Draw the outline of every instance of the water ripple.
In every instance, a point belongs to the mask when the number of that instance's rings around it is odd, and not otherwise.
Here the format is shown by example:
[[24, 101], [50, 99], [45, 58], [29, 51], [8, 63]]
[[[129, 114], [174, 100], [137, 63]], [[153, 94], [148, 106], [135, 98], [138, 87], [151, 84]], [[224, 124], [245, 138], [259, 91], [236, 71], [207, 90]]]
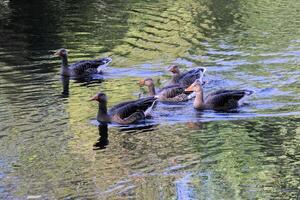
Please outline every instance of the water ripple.
[[[95, 199], [99, 198], [114, 199], [203, 199], [296, 199], [299, 191], [299, 129], [298, 124], [300, 112], [298, 83], [300, 72], [298, 64], [300, 52], [298, 1], [283, 2], [279, 1], [192, 1], [114, 1], [92, 0], [79, 3], [52, 0], [27, 4], [21, 1], [0, 1], [0, 113], [0, 199], [13, 199], [39, 198], [46, 199]], [[208, 68], [205, 77], [209, 82], [204, 88], [205, 94], [221, 89], [250, 89], [256, 92], [246, 99], [237, 112], [226, 113], [210, 111], [195, 111], [191, 101], [177, 104], [158, 103], [152, 118], [137, 124], [126, 126], [110, 124], [106, 135], [101, 132], [95, 119], [98, 104], [87, 100], [99, 91], [108, 93], [108, 107], [123, 101], [136, 99], [141, 91], [137, 83], [140, 78], [152, 77], [160, 87], [169, 80], [172, 75], [165, 69], [171, 64], [178, 64], [183, 72], [202, 65]], [[69, 49], [69, 62], [108, 56], [112, 57], [113, 61], [103, 74], [104, 80], [89, 84], [70, 81], [69, 96], [61, 96], [62, 88], [60, 73], [60, 60], [49, 53], [63, 47]], [[104, 148], [93, 149], [98, 141], [105, 141]]]

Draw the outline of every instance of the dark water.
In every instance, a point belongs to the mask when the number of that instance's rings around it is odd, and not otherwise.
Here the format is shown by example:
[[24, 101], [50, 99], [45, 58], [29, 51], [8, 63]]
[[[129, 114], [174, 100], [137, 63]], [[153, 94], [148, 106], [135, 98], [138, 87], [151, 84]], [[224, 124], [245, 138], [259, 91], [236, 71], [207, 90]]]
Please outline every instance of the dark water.
[[[253, 0], [211, 0], [159, 1], [119, 0], [111, 1], [103, 0], [71, 1], [42, 0], [38, 1], [2, 0], [0, 6], [0, 199], [7, 199], [295, 199], [300, 198], [300, 84], [300, 3], [296, 0], [285, 1]], [[163, 85], [170, 77], [165, 68], [171, 64], [178, 64], [185, 70], [198, 66], [207, 66], [206, 80], [210, 81], [205, 88], [206, 93], [222, 88], [245, 88], [254, 90], [255, 94], [245, 100], [246, 104], [237, 113], [196, 112], [190, 102], [174, 105], [158, 104], [153, 118], [135, 127], [97, 126], [95, 122], [97, 104], [87, 101], [91, 96], [100, 91], [106, 92], [109, 97], [109, 106], [125, 100], [137, 98], [141, 90], [136, 83], [142, 77], [152, 77]], [[67, 99], [60, 96], [62, 89], [59, 73], [60, 61], [49, 52], [63, 47], [70, 50], [70, 62], [99, 57], [110, 56], [113, 60], [106, 73], [104, 82], [88, 85], [70, 82], [70, 95]]]

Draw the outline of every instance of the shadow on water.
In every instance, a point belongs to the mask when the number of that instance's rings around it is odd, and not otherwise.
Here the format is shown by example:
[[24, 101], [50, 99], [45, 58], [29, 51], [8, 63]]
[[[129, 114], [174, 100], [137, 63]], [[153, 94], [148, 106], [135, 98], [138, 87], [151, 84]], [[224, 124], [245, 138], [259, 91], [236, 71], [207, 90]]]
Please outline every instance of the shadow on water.
[[61, 79], [62, 84], [63, 88], [62, 95], [64, 97], [68, 97], [69, 95], [69, 87], [70, 77], [68, 76], [63, 76], [62, 74]]
[[103, 77], [99, 78], [87, 77], [89, 78], [72, 79], [68, 76], [61, 75], [61, 79], [62, 87], [63, 88], [61, 93], [62, 95], [62, 97], [68, 97], [70, 93], [69, 90], [70, 80], [74, 80], [75, 83], [79, 84], [79, 86], [83, 87], [87, 87], [95, 85], [97, 85], [103, 82]]
[[[118, 132], [121, 133], [128, 133], [126, 134], [135, 133], [141, 133], [150, 132], [154, 130], [159, 125], [146, 125], [142, 123], [135, 123], [137, 124], [133, 124], [126, 126], [119, 126], [118, 128]], [[93, 146], [94, 146], [93, 150], [105, 149], [106, 147], [109, 143], [108, 137], [109, 135], [108, 131], [109, 131], [108, 125], [109, 124], [100, 122], [99, 121], [98, 126], [99, 137], [97, 141]]]
[[158, 127], [158, 124], [153, 124], [150, 122], [146, 123], [141, 123], [133, 125], [125, 126], [120, 126], [119, 129], [120, 127], [119, 131], [122, 132], [128, 133], [145, 132], [150, 132], [154, 130]]
[[108, 135], [108, 125], [106, 123], [102, 123], [98, 125], [99, 137], [99, 138], [95, 144], [92, 146], [94, 146], [94, 150], [105, 149], [108, 144], [109, 144]]
[[[239, 0], [232, 1], [220, 0], [181, 0], [171, 1], [113, 0], [64, 1], [56, 0], [4, 0], [0, 1], [0, 177], [0, 199], [28, 199], [32, 198], [51, 199], [100, 199], [224, 199], [299, 199], [299, 130], [299, 80], [300, 76], [299, 65], [300, 48], [299, 29], [299, 1]], [[191, 100], [177, 105], [159, 103], [153, 113], [153, 118], [128, 126], [112, 124], [90, 126], [87, 120], [95, 117], [97, 110], [94, 105], [87, 101], [88, 97], [102, 90], [109, 95], [109, 107], [123, 101], [137, 99], [139, 87], [136, 83], [141, 77], [151, 77], [164, 83], [171, 78], [165, 68], [171, 64], [179, 64], [183, 71], [199, 66], [207, 66], [207, 78], [212, 82], [205, 88], [205, 94], [221, 89], [250, 89], [256, 91], [237, 112], [226, 113], [210, 111], [198, 111], [193, 109]], [[59, 75], [59, 61], [49, 56], [49, 50], [63, 48], [70, 49], [70, 63], [106, 55], [113, 59], [112, 67], [107, 69], [104, 82], [88, 83], [84, 80], [77, 82]], [[93, 151], [93, 146], [95, 150], [106, 148], [106, 151]], [[99, 133], [94, 133], [97, 126]]]

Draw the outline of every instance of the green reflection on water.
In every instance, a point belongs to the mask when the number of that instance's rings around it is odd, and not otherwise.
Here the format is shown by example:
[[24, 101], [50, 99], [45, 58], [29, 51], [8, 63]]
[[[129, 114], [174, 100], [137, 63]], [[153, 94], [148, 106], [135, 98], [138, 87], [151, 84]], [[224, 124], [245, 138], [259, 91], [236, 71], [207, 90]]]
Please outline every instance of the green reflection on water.
[[[152, 76], [152, 74], [138, 74], [139, 69], [155, 70], [165, 74], [165, 67], [171, 63], [179, 63], [184, 69], [200, 65], [208, 66], [208, 76], [217, 81], [208, 91], [223, 87], [252, 87], [259, 92], [251, 99], [254, 105], [250, 111], [256, 114], [290, 113], [299, 111], [299, 72], [298, 68], [299, 46], [299, 3], [295, 0], [285, 2], [279, 1], [204, 1], [106, 1], [90, 0], [79, 3], [72, 1], [40, 1], [32, 3], [12, 0], [0, 2], [1, 36], [0, 40], [1, 130], [0, 189], [2, 198], [25, 198], [29, 195], [39, 195], [49, 199], [66, 198], [119, 199], [125, 198], [150, 199], [294, 199], [299, 198], [300, 140], [299, 116], [242, 119], [231, 121], [220, 121], [200, 123], [184, 121], [178, 124], [163, 123], [149, 131], [137, 130], [122, 132], [116, 127], [109, 128], [109, 144], [105, 150], [93, 151], [93, 145], [98, 137], [97, 127], [90, 124], [90, 120], [95, 117], [97, 105], [86, 100], [100, 90], [109, 94], [109, 106], [122, 101], [136, 98], [139, 89], [136, 83], [142, 76]], [[70, 62], [101, 56], [111, 56], [113, 60], [112, 67], [117, 69], [128, 68], [127, 74], [87, 87], [71, 82], [69, 99], [59, 98], [61, 90], [58, 73], [59, 61], [49, 56], [49, 50], [67, 47], [70, 51]], [[166, 81], [167, 76], [162, 74], [162, 81]]]

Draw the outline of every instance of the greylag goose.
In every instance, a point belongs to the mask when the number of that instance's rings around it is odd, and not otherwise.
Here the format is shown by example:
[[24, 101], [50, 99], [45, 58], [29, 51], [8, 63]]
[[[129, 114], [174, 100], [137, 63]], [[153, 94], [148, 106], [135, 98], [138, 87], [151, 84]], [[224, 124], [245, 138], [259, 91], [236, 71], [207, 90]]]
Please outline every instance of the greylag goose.
[[178, 66], [177, 65], [173, 65], [168, 68], [168, 69], [171, 73], [172, 71], [173, 76], [169, 84], [171, 85], [175, 84], [179, 84], [183, 87], [186, 88], [190, 86], [194, 81], [200, 78], [200, 74], [201, 72], [204, 74], [206, 70], [206, 68], [202, 67], [196, 68], [186, 72], [182, 73], [180, 71]]
[[238, 108], [240, 99], [247, 95], [251, 95], [254, 91], [246, 90], [219, 90], [215, 92], [208, 94], [204, 100], [203, 95], [203, 91], [202, 87], [203, 83], [201, 79], [197, 80], [186, 89], [184, 90], [190, 92], [192, 91], [196, 93], [196, 97], [194, 101], [193, 105], [195, 109], [206, 110], [226, 111]]
[[154, 105], [155, 105], [156, 99], [155, 97], [149, 97], [136, 100], [132, 101], [128, 101], [118, 104], [114, 106], [107, 112], [107, 98], [105, 93], [100, 92], [90, 99], [100, 102], [99, 103], [98, 111], [97, 115], [97, 119], [98, 121], [106, 123], [111, 122], [116, 122], [120, 124], [128, 124], [136, 122], [150, 115]]
[[92, 74], [102, 74], [102, 72], [101, 68], [102, 68], [108, 65], [112, 60], [112, 59], [108, 57], [106, 58], [101, 58], [93, 60], [85, 60], [74, 63], [70, 65], [68, 63], [68, 54], [67, 50], [62, 48], [55, 52], [54, 55], [61, 57], [62, 63], [61, 71], [61, 75], [66, 76], [77, 78], [80, 78], [89, 76]]
[[161, 88], [156, 94], [155, 87], [155, 86], [152, 78], [146, 78], [139, 81], [140, 86], [147, 86], [148, 88], [148, 95], [156, 97], [157, 99], [161, 101], [176, 102], [186, 101], [189, 99], [187, 94], [184, 94], [184, 90], [186, 89], [178, 84], [171, 85]]

